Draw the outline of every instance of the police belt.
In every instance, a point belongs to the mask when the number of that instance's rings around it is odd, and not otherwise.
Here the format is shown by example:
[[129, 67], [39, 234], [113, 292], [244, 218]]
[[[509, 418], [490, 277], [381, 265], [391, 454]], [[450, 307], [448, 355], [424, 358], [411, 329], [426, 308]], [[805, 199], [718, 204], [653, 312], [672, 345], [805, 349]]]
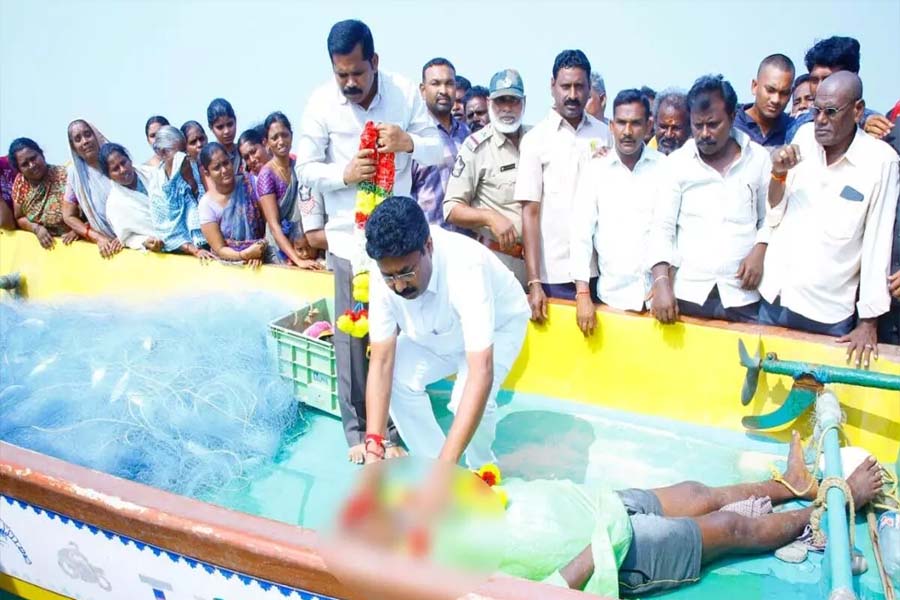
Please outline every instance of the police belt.
[[519, 259], [524, 259], [524, 248], [522, 244], [518, 243], [514, 244], [510, 249], [502, 249], [498, 242], [485, 236], [480, 236], [479, 240], [486, 246], [493, 251]]

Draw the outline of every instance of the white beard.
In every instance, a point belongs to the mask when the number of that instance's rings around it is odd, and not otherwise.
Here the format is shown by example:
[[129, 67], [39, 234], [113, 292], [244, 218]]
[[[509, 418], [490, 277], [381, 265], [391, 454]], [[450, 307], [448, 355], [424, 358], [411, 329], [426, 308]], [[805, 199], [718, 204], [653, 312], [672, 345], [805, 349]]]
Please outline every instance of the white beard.
[[522, 103], [522, 111], [521, 115], [514, 123], [508, 124], [502, 122], [495, 111], [492, 103], [489, 103], [488, 109], [491, 121], [495, 129], [499, 132], [505, 134], [515, 133], [521, 126], [525, 108], [525, 101], [523, 98]]

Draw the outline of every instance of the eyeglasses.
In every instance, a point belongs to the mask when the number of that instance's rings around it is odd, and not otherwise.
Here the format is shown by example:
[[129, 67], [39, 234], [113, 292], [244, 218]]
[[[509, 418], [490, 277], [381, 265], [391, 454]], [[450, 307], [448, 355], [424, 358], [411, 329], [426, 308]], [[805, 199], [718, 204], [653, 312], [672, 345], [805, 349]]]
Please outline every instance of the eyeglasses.
[[414, 280], [416, 277], [417, 272], [414, 270], [409, 272], [395, 275], [390, 275], [382, 274], [385, 282], [390, 286], [396, 286], [397, 283], [402, 283], [406, 284]]
[[855, 104], [856, 100], [853, 100], [838, 108], [833, 107], [821, 108], [814, 105], [810, 106], [809, 110], [814, 120], [820, 112], [825, 114], [826, 118], [830, 120], [834, 118], [839, 113], [851, 105]]

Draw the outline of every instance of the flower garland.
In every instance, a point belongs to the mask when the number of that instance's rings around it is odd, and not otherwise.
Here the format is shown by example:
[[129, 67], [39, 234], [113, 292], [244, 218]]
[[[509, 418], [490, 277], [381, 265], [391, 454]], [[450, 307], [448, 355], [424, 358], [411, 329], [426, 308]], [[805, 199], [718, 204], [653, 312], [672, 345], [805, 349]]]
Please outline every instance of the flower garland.
[[375, 124], [368, 120], [360, 137], [360, 150], [371, 149], [374, 153], [376, 168], [374, 180], [360, 182], [357, 187], [355, 211], [355, 233], [354, 238], [356, 246], [354, 256], [350, 258], [354, 275], [352, 282], [352, 295], [355, 302], [353, 309], [349, 309], [339, 316], [336, 323], [339, 330], [354, 337], [361, 338], [368, 334], [369, 329], [367, 307], [369, 296], [369, 273], [372, 267], [372, 261], [366, 253], [365, 244], [365, 226], [370, 215], [379, 204], [392, 193], [395, 176], [394, 153], [380, 153], [376, 145], [378, 134]]

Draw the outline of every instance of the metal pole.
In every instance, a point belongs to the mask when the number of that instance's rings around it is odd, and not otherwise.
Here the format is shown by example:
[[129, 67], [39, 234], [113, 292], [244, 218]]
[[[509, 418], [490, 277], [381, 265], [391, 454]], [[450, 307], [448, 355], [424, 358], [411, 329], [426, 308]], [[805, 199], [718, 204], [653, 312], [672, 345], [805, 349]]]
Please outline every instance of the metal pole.
[[[826, 501], [826, 515], [827, 551], [829, 556], [831, 581], [831, 600], [856, 598], [852, 582], [851, 555], [847, 513], [845, 507], [846, 499], [842, 490], [832, 487], [827, 490]], [[818, 396], [816, 404], [816, 413], [820, 429], [824, 431], [825, 477], [844, 477], [840, 453], [840, 443], [838, 430], [833, 427], [841, 424], [840, 404], [832, 391], [827, 390]]]

